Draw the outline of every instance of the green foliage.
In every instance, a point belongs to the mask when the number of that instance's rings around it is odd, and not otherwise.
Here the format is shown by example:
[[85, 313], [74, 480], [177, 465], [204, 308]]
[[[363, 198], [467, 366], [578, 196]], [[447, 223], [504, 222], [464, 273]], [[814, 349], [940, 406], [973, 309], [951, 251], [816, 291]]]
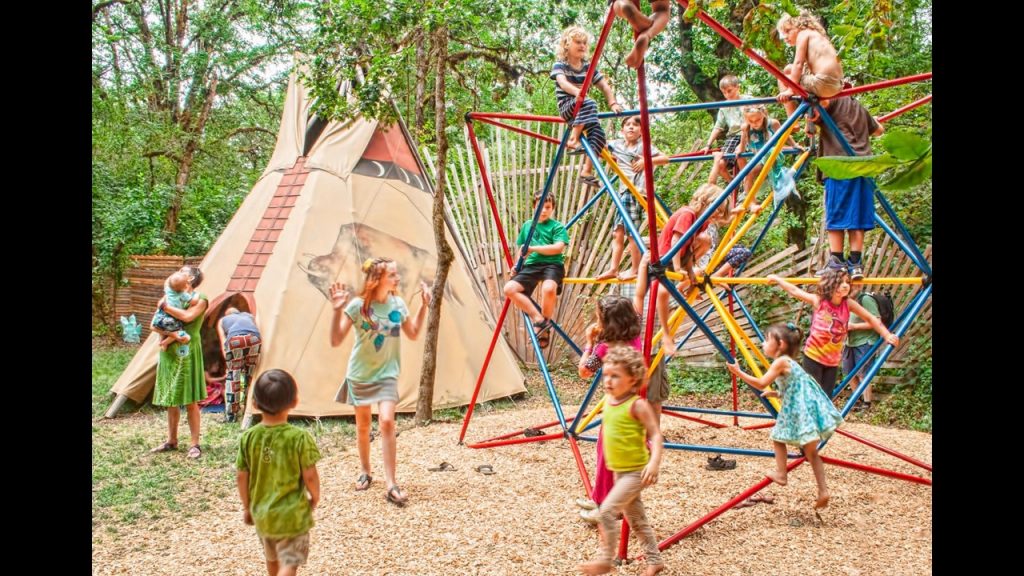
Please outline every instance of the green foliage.
[[711, 395], [728, 393], [731, 389], [731, 377], [727, 370], [723, 367], [712, 368], [686, 365], [677, 361], [667, 364], [667, 370], [673, 394], [690, 394]]
[[893, 132], [885, 135], [882, 139], [882, 144], [886, 151], [884, 154], [867, 156], [837, 156], [818, 158], [813, 163], [828, 177], [839, 179], [848, 179], [862, 176], [875, 177], [888, 173], [887, 177], [878, 182], [879, 188], [886, 191], [910, 189], [931, 177], [932, 155], [931, 142], [916, 134], [905, 132]]

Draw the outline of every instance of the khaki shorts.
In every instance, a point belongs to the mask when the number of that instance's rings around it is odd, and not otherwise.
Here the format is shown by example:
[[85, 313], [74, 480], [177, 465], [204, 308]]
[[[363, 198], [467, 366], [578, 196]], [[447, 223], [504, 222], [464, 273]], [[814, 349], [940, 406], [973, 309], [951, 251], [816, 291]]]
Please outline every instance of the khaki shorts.
[[823, 98], [827, 98], [833, 96], [838, 93], [843, 89], [843, 79], [821, 74], [815, 74], [811, 73], [809, 68], [805, 63], [803, 74], [800, 79], [800, 85], [809, 92]]
[[663, 358], [655, 369], [648, 382], [647, 396], [647, 400], [652, 403], [663, 404], [670, 394], [670, 386], [667, 378], [665, 362]]
[[309, 532], [290, 538], [273, 539], [259, 536], [264, 549], [265, 557], [268, 562], [278, 562], [282, 565], [289, 566], [300, 566], [306, 563], [309, 547]]

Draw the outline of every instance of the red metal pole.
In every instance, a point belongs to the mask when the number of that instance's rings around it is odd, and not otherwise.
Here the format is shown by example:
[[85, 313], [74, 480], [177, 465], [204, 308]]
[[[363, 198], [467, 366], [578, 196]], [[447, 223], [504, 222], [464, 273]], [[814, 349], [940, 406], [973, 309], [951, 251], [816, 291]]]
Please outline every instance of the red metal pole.
[[825, 463], [876, 474], [917, 483], [932, 486], [932, 481], [928, 479], [862, 464], [821, 456], [823, 462]]
[[[757, 492], [771, 483], [770, 479], [766, 477], [750, 488], [741, 493], [720, 506], [702, 518], [689, 525], [679, 532], [659, 543], [659, 550], [664, 550], [670, 547], [702, 526]], [[791, 471], [806, 460], [802, 457], [796, 459], [787, 466], [787, 470]]]
[[571, 448], [588, 498], [593, 499], [593, 487], [590, 481], [588, 472], [582, 458], [576, 438], [569, 436], [568, 439]]
[[[800, 96], [806, 97], [807, 93], [800, 85], [794, 82], [789, 78], [771, 62], [765, 59], [749, 48], [744, 46], [743, 42], [733, 33], [713, 19], [702, 10], [698, 10], [698, 17], [720, 35], [778, 79], [785, 83], [794, 93]], [[686, 0], [676, 0], [683, 8], [687, 8], [689, 2]]]
[[538, 133], [521, 128], [502, 123], [497, 121], [484, 118], [478, 118], [479, 121], [496, 126], [541, 140], [552, 143], [556, 145], [560, 144], [560, 140]]
[[711, 421], [701, 419], [701, 418], [691, 416], [667, 410], [663, 410], [663, 414], [700, 423], [717, 428], [725, 428], [727, 425]]
[[506, 296], [505, 301], [494, 331], [492, 337], [488, 351], [478, 377], [459, 436], [459, 443], [463, 442], [482, 384], [483, 379], [485, 375], [503, 325], [511, 300]]
[[923, 105], [931, 101], [933, 99], [931, 94], [916, 101], [904, 106], [877, 119], [878, 122], [885, 122], [908, 111]]
[[560, 116], [548, 116], [527, 114], [488, 112], [470, 112], [467, 116], [471, 119], [496, 119], [519, 120], [528, 120], [561, 123], [566, 123]]
[[[480, 442], [487, 442], [509, 438], [521, 435], [528, 429], [531, 428], [535, 430], [540, 430], [559, 424], [558, 420], [542, 425], [519, 430], [498, 436], [483, 440]], [[567, 423], [572, 421], [575, 417], [575, 416], [566, 419]]]
[[[609, 5], [608, 11], [605, 22], [595, 48], [587, 74], [578, 94], [572, 116], [576, 117], [591, 86], [592, 79], [597, 69], [596, 63], [599, 61], [605, 43], [615, 16], [613, 6]], [[597, 149], [595, 152], [600, 153]]]
[[844, 436], [874, 448], [885, 453], [896, 457], [909, 463], [913, 464], [930, 472], [932, 471], [932, 466], [924, 462], [897, 452], [874, 442], [838, 428], [836, 432]]
[[928, 72], [920, 74], [908, 76], [896, 79], [883, 81], [843, 90], [833, 97], [834, 98], [856, 94], [909, 83], [932, 79], [932, 73]]
[[[491, 187], [490, 180], [475, 133], [472, 122], [467, 122], [468, 131], [484, 187], [501, 242], [506, 259], [507, 265], [510, 270], [513, 266], [513, 261], [500, 217], [497, 210]], [[506, 298], [505, 308], [507, 309], [508, 301]], [[498, 327], [500, 330], [501, 324], [499, 321]], [[502, 315], [504, 318], [504, 311]]]
[[740, 427], [744, 430], [757, 430], [771, 427], [775, 425], [775, 421], [755, 425]]
[[561, 438], [565, 435], [561, 432], [541, 436], [520, 438], [490, 442], [481, 442], [473, 444], [466, 444], [467, 447], [476, 449], [527, 443], [544, 441]]

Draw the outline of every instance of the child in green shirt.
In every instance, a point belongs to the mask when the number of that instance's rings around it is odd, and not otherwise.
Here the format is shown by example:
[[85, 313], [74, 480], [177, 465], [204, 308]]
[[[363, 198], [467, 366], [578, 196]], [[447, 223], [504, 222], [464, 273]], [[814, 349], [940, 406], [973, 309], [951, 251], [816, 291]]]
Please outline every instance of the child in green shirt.
[[254, 526], [264, 549], [268, 573], [273, 576], [294, 576], [299, 566], [306, 563], [309, 545], [309, 531], [313, 524], [312, 512], [320, 499], [320, 488], [316, 462], [321, 458], [318, 448], [309, 433], [287, 423], [288, 413], [298, 404], [297, 385], [292, 376], [283, 370], [273, 369], [260, 374], [253, 387], [253, 401], [263, 414], [261, 423], [245, 431], [241, 436], [236, 461], [238, 490], [244, 509], [244, 523]]

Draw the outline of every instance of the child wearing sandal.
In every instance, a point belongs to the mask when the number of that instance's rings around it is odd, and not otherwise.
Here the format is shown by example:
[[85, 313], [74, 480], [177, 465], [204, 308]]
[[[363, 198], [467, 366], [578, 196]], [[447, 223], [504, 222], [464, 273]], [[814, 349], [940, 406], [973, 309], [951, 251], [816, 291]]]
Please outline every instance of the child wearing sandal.
[[[159, 344], [162, 350], [166, 350], [171, 343], [188, 344], [190, 337], [184, 329], [184, 323], [166, 312], [162, 308], [158, 307], [152, 318], [151, 329], [164, 337]], [[173, 272], [164, 282], [164, 301], [166, 305], [185, 310], [192, 298], [191, 288], [188, 275], [180, 271]], [[184, 350], [183, 355], [188, 355], [188, 346], [181, 346], [178, 351]]]
[[404, 300], [397, 293], [401, 279], [395, 261], [389, 258], [379, 257], [364, 261], [365, 282], [360, 296], [350, 300], [351, 294], [344, 283], [336, 282], [330, 286], [330, 297], [334, 311], [330, 336], [331, 347], [338, 347], [354, 326], [356, 338], [349, 360], [345, 379], [335, 396], [336, 401], [352, 405], [355, 411], [358, 448], [361, 470], [355, 486], [356, 491], [368, 490], [372, 482], [370, 459], [371, 408], [373, 403], [378, 403], [378, 426], [381, 439], [384, 471], [387, 485], [386, 500], [398, 506], [404, 506], [408, 498], [396, 482], [396, 444], [395, 411], [398, 400], [398, 378], [400, 371], [400, 333], [413, 340], [417, 338], [424, 321], [431, 294], [429, 287], [420, 281], [421, 306], [415, 317], [411, 315]]
[[[569, 237], [564, 225], [552, 218], [555, 202], [554, 194], [549, 194], [542, 207], [529, 247], [524, 247], [530, 231], [532, 220], [525, 221], [515, 243], [528, 255], [521, 269], [503, 288], [504, 293], [514, 305], [530, 317], [541, 348], [547, 348], [550, 341], [549, 327], [553, 316], [557, 297], [562, 292], [562, 281], [565, 275], [564, 252], [569, 243]], [[537, 283], [541, 283], [540, 312], [534, 305], [530, 298]], [[534, 210], [543, 195], [542, 191], [534, 195], [532, 205]]]
[[663, 441], [656, 415], [649, 403], [637, 394], [645, 379], [646, 368], [642, 354], [632, 347], [615, 345], [604, 357], [603, 382], [606, 392], [603, 414], [604, 454], [606, 464], [614, 473], [614, 485], [600, 507], [602, 539], [598, 559], [578, 565], [579, 570], [588, 575], [607, 574], [613, 570], [612, 564], [619, 541], [619, 512], [624, 515], [633, 531], [644, 547], [647, 565], [645, 576], [652, 576], [665, 569], [653, 530], [648, 521], [641, 498], [642, 489], [657, 482], [663, 450]]
[[[640, 319], [630, 300], [618, 295], [606, 295], [599, 300], [595, 310], [596, 321], [585, 328], [586, 345], [578, 363], [578, 373], [581, 378], [592, 378], [603, 365], [603, 360], [611, 346], [628, 346], [642, 352], [641, 329]], [[605, 463], [603, 449], [603, 429], [599, 429], [596, 445], [597, 454], [595, 468], [595, 480], [591, 499], [576, 500], [577, 505], [585, 510], [579, 513], [585, 521], [595, 525], [600, 522], [600, 513], [598, 508], [609, 492], [613, 484], [613, 475]]]
[[262, 411], [262, 421], [241, 434], [236, 461], [238, 490], [243, 506], [245, 524], [254, 525], [264, 550], [268, 573], [272, 576], [294, 576], [299, 566], [306, 563], [309, 546], [309, 530], [314, 524], [312, 513], [320, 500], [320, 484], [316, 464], [321, 456], [314, 440], [309, 433], [288, 423], [288, 413], [298, 404], [298, 389], [295, 381], [289, 373], [279, 369], [272, 369], [261, 374], [252, 387], [255, 405]]
[[[743, 372], [735, 362], [727, 364], [728, 371], [762, 392], [761, 397], [776, 397], [781, 399], [781, 408], [770, 436], [774, 446], [776, 469], [766, 475], [781, 487], [788, 483], [787, 464], [787, 445], [799, 447], [811, 465], [817, 485], [818, 493], [814, 509], [827, 507], [830, 498], [822, 460], [817, 451], [818, 441], [829, 438], [844, 420], [829, 398], [802, 367], [791, 357], [798, 349], [802, 336], [800, 329], [791, 322], [772, 325], [766, 332], [766, 338], [762, 346], [765, 354], [774, 360], [769, 368], [762, 377], [756, 378]], [[779, 391], [768, 390], [767, 386], [773, 382], [777, 383]]]

